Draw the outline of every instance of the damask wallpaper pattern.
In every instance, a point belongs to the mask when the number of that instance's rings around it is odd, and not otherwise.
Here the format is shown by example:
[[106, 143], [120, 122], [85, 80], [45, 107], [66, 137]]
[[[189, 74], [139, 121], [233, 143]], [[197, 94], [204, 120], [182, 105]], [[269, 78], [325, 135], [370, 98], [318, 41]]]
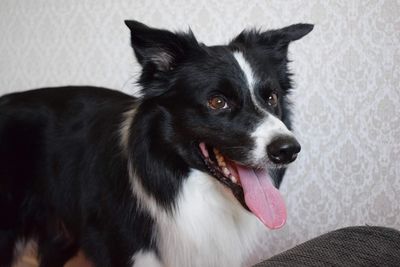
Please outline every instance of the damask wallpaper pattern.
[[288, 171], [281, 190], [286, 199], [288, 208], [288, 223], [283, 229], [271, 232], [261, 245], [266, 253], [259, 257], [267, 257], [327, 231], [349, 225], [383, 225], [400, 229], [400, 87], [400, 1], [392, 0], [350, 0], [323, 1], [311, 0], [267, 1], [263, 0], [247, 1], [211, 0], [207, 1], [183, 0], [144, 1], [132, 0], [106, 1], [72, 0], [66, 1], [23, 0], [1, 0], [0, 5], [0, 94], [39, 87], [72, 84], [88, 84], [120, 89], [126, 92], [133, 92], [133, 81], [139, 70], [129, 45], [129, 31], [123, 23], [123, 19], [135, 19], [153, 26], [179, 30], [191, 28], [199, 40], [207, 44], [217, 44], [228, 41], [246, 27], [269, 29], [300, 22], [315, 23], [315, 29], [311, 34], [290, 46], [291, 69], [295, 74], [295, 89], [292, 96], [295, 112], [295, 130], [303, 148], [299, 158]]

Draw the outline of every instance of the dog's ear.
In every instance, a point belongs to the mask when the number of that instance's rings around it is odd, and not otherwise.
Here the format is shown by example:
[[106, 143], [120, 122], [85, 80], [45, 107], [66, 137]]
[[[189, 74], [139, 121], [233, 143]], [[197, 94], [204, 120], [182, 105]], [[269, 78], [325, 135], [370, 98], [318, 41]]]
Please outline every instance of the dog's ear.
[[283, 43], [287, 43], [300, 39], [312, 31], [314, 26], [311, 24], [305, 24], [299, 23], [301, 24], [296, 24], [292, 25], [276, 30], [268, 31], [263, 33], [263, 38], [266, 38], [267, 40], [272, 38], [276, 38], [277, 39], [273, 41], [275, 41]]
[[256, 30], [246, 30], [241, 33], [235, 38], [231, 41], [230, 45], [235, 46], [242, 46], [247, 47], [260, 46], [277, 51], [281, 52], [281, 56], [286, 56], [288, 46], [290, 42], [297, 40], [303, 37], [313, 30], [314, 25], [310, 24], [295, 24], [279, 29], [275, 30], [271, 30], [263, 32]]
[[175, 33], [165, 30], [152, 28], [136, 21], [130, 20], [126, 20], [125, 23], [131, 31], [131, 42], [136, 58], [143, 68], [149, 67], [155, 71], [159, 71], [164, 72], [173, 69], [178, 62], [184, 57], [186, 52], [192, 47], [198, 45], [197, 41], [191, 31], [188, 33]]

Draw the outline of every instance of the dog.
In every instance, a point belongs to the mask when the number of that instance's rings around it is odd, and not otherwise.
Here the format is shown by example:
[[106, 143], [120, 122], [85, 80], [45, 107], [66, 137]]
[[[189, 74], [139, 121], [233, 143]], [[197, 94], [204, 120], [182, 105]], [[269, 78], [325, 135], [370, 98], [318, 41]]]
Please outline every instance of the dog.
[[125, 21], [131, 32], [131, 42], [135, 56], [142, 68], [137, 84], [140, 88], [140, 96], [134, 97], [115, 90], [86, 86], [75, 86], [39, 89], [5, 95], [0, 98], [0, 266], [11, 266], [18, 256], [17, 249], [29, 240], [34, 240], [38, 247], [38, 256], [41, 267], [60, 267], [80, 250], [97, 266], [166, 266], [243, 266], [254, 251], [267, 230], [283, 227], [286, 219], [286, 208], [278, 189], [288, 164], [296, 159], [301, 147], [291, 130], [291, 115], [288, 95], [292, 89], [287, 56], [289, 43], [303, 37], [313, 29], [312, 24], [297, 24], [275, 30], [244, 30], [227, 45], [209, 46], [198, 42], [192, 32], [175, 32], [153, 28], [136, 21]]

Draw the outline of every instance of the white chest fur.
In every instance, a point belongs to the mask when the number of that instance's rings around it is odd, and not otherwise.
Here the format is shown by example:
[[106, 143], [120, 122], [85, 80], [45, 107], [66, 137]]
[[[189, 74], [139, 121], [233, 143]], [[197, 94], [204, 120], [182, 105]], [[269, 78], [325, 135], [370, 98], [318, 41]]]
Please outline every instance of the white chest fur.
[[157, 222], [159, 231], [157, 236], [159, 248], [162, 260], [167, 267], [177, 267], [181, 266], [190, 267], [223, 266], [236, 267], [243, 266], [249, 256], [257, 247], [266, 230], [265, 226], [261, 224], [255, 216], [244, 210], [227, 189], [207, 174], [194, 169], [184, 184], [176, 206], [176, 212], [172, 214], [158, 214]]

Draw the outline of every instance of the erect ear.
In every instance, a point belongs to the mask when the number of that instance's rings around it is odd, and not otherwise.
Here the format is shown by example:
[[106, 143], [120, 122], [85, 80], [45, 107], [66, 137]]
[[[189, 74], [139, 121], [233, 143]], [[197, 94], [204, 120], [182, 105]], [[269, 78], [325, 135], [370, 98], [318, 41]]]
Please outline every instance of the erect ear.
[[179, 62], [188, 50], [192, 47], [198, 45], [198, 44], [193, 34], [189, 30], [189, 33], [175, 33], [165, 30], [152, 28], [133, 20], [126, 20], [125, 23], [131, 31], [131, 44], [138, 62], [144, 67], [150, 66], [155, 67], [155, 71], [167, 71], [173, 69], [178, 61]]
[[300, 39], [312, 31], [314, 26], [311, 24], [303, 24], [299, 23], [301, 24], [295, 24], [276, 30], [268, 31], [262, 34], [267, 36], [264, 37], [271, 38], [279, 38], [279, 41], [288, 43], [292, 41], [294, 41]]
[[236, 46], [254, 46], [256, 45], [266, 47], [266, 48], [278, 50], [282, 52], [282, 56], [286, 55], [288, 45], [291, 42], [299, 39], [311, 32], [314, 26], [311, 24], [295, 24], [279, 29], [262, 32], [255, 30], [246, 30], [239, 34], [231, 43], [231, 45]]

